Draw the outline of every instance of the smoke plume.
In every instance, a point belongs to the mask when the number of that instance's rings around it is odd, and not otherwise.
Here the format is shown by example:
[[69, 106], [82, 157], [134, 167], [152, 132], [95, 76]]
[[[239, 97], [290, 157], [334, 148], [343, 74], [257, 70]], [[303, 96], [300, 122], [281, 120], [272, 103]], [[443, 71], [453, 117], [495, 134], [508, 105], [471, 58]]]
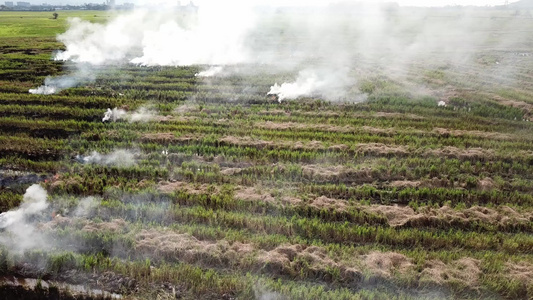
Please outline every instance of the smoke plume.
[[[244, 39], [247, 32], [253, 23], [252, 13], [246, 5], [231, 5], [226, 3], [208, 5], [200, 8], [196, 16], [183, 17], [172, 10], [145, 10], [141, 9], [119, 15], [104, 25], [96, 24], [76, 18], [69, 20], [69, 30], [57, 38], [66, 45], [66, 51], [58, 53], [54, 59], [59, 60], [68, 60], [99, 65], [115, 62], [121, 62], [128, 61], [134, 64], [149, 66], [177, 66], [199, 64], [231, 64], [243, 62], [246, 56], [246, 50], [244, 46]], [[228, 18], [229, 15], [239, 15], [239, 18]]]
[[134, 166], [136, 164], [135, 153], [127, 150], [117, 150], [113, 152], [108, 154], [101, 154], [95, 151], [94, 151], [89, 155], [85, 156], [79, 155], [76, 158], [79, 162], [87, 164], [94, 164], [111, 166], [126, 167]]
[[108, 108], [104, 115], [103, 119], [102, 117], [102, 122], [108, 122], [106, 121], [115, 122], [123, 118], [127, 115], [127, 112], [125, 110], [116, 108], [112, 109]]
[[149, 109], [145, 107], [141, 107], [133, 112], [129, 113], [122, 109], [116, 108], [112, 109], [108, 108], [103, 117], [101, 122], [116, 122], [123, 119], [129, 121], [130, 123], [139, 122], [148, 122], [154, 119], [156, 115], [154, 111]]
[[30, 89], [29, 94], [49, 95], [58, 93], [62, 90], [78, 86], [80, 84], [87, 82], [93, 81], [95, 77], [94, 72], [91, 68], [84, 64], [79, 64], [77, 68], [72, 75], [65, 75], [56, 77], [52, 77], [48, 76], [45, 80], [43, 85], [35, 89]]
[[40, 185], [36, 184], [29, 187], [23, 197], [23, 201], [19, 208], [0, 214], [0, 240], [0, 244], [6, 246], [11, 250], [22, 251], [39, 246], [45, 245], [43, 238], [37, 231], [36, 227], [32, 221], [32, 217], [38, 217], [48, 208], [47, 197], [47, 192]]
[[196, 77], [213, 77], [223, 72], [223, 67], [218, 66], [214, 66], [206, 70], [195, 74]]
[[[57, 54], [54, 59], [92, 66], [130, 63], [143, 66], [175, 66], [206, 65], [208, 69], [197, 74], [198, 79], [207, 78], [229, 72], [224, 66], [235, 65], [261, 66], [271, 69], [271, 74], [284, 73], [271, 88], [270, 93], [278, 96], [281, 101], [306, 96], [319, 96], [329, 100], [366, 99], [356, 88], [362, 77], [369, 74], [386, 77], [401, 85], [407, 89], [422, 90], [425, 84], [412, 78], [423, 68], [427, 70], [444, 68], [459, 72], [466, 67], [471, 73], [469, 85], [476, 84], [474, 79], [498, 73], [507, 83], [515, 77], [515, 66], [501, 58], [487, 67], [469, 68], [473, 63], [479, 66], [479, 57], [485, 55], [484, 51], [505, 55], [519, 50], [523, 36], [519, 33], [509, 32], [505, 28], [517, 28], [519, 19], [510, 18], [504, 24], [492, 21], [493, 14], [506, 15], [501, 11], [462, 9], [440, 9], [402, 8], [381, 2], [346, 2], [332, 3], [319, 8], [303, 7], [282, 8], [270, 6], [254, 7], [235, 1], [223, 2], [211, 1], [199, 8], [198, 13], [177, 13], [172, 9], [141, 9], [118, 14], [103, 25], [71, 18], [69, 29], [57, 39], [65, 44], [66, 50]], [[71, 80], [65, 77], [49, 78], [43, 87], [31, 89], [31, 93], [50, 94], [78, 84], [87, 77], [79, 76]]]

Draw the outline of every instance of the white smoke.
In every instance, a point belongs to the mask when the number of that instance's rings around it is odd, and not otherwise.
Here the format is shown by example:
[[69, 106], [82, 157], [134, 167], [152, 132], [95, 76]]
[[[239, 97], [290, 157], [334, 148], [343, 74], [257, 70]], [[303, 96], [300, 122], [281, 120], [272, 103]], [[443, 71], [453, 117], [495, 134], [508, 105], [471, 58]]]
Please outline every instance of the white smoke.
[[115, 122], [123, 118], [127, 115], [127, 112], [125, 110], [116, 108], [112, 109], [108, 108], [104, 115], [103, 119], [102, 117], [102, 122], [108, 122], [106, 121]]
[[70, 75], [66, 75], [55, 77], [50, 76], [46, 77], [43, 85], [35, 89], [30, 89], [29, 94], [49, 95], [58, 93], [63, 90], [70, 88], [75, 87], [85, 82], [89, 82], [94, 80], [95, 76], [95, 71], [90, 68], [87, 64], [78, 64], [75, 71]]
[[3, 230], [0, 234], [0, 244], [8, 247], [9, 250], [22, 251], [39, 246], [45, 245], [42, 236], [38, 233], [34, 224], [30, 218], [40, 215], [48, 208], [47, 197], [47, 192], [40, 185], [36, 184], [29, 187], [23, 197], [23, 201], [19, 208], [0, 214], [0, 229]]
[[253, 289], [254, 293], [255, 299], [260, 300], [287, 300], [287, 297], [286, 297], [279, 293], [268, 290], [267, 288], [262, 285], [258, 284], [256, 284]]
[[74, 216], [77, 217], [87, 217], [90, 212], [97, 207], [99, 203], [97, 199], [94, 197], [87, 197], [82, 199], [81, 199], [78, 204], [78, 205], [74, 211]]
[[[98, 65], [114, 62], [130, 61], [135, 64], [151, 66], [157, 65], [164, 66], [171, 66], [201, 64], [232, 64], [244, 61], [247, 55], [244, 45], [244, 39], [254, 20], [253, 13], [246, 5], [232, 5], [231, 1], [223, 3], [214, 3], [199, 8], [198, 16], [186, 18], [170, 10], [139, 10], [119, 15], [105, 25], [93, 23], [76, 18], [69, 20], [69, 30], [57, 38], [66, 45], [66, 51], [57, 54], [55, 60], [70, 60], [76, 62], [83, 62]], [[228, 18], [229, 15], [239, 15], [239, 18]]]
[[[24, 195], [21, 205], [16, 209], [0, 214], [0, 245], [4, 246], [10, 251], [21, 253], [27, 250], [36, 249], [52, 249], [60, 245], [60, 241], [54, 240], [38, 226], [44, 221], [49, 222], [51, 215], [47, 216], [49, 205], [47, 201], [48, 196], [47, 191], [38, 184], [34, 184], [27, 189]], [[72, 215], [75, 217], [86, 217], [91, 211], [97, 207], [98, 203], [97, 199], [93, 197], [88, 197], [80, 200]]]
[[156, 117], [156, 112], [145, 107], [141, 107], [133, 112], [129, 113], [122, 109], [116, 108], [112, 109], [108, 108], [106, 112], [104, 113], [104, 117], [102, 118], [102, 122], [116, 122], [122, 119], [127, 120], [131, 123], [138, 122], [148, 122], [152, 120]]
[[195, 74], [196, 77], [213, 77], [223, 72], [223, 67], [217, 66], [213, 66], [207, 70], [199, 72], [200, 73]]
[[79, 161], [86, 164], [97, 164], [102, 165], [124, 167], [128, 167], [132, 166], [136, 164], [135, 153], [130, 151], [121, 149], [112, 152], [108, 154], [101, 154], [95, 151], [93, 151], [90, 155], [84, 156], [79, 155], [75, 158]]
[[[330, 100], [342, 100], [348, 93], [349, 88], [355, 84], [357, 80], [349, 75], [347, 70], [342, 68], [332, 70], [329, 68], [323, 68], [319, 69], [308, 69], [300, 72], [294, 82], [284, 82], [282, 85], [276, 84], [270, 88], [268, 95], [275, 95], [280, 103], [284, 100], [293, 100], [303, 96], [322, 96]], [[359, 92], [353, 99], [365, 99]]]
[[276, 84], [272, 86], [268, 95], [277, 95], [279, 102], [287, 99], [291, 100], [306, 95], [310, 96], [318, 91], [322, 87], [325, 85], [325, 82], [318, 79], [317, 75], [313, 72], [301, 72], [295, 82], [289, 83], [284, 83], [280, 85]]
[[154, 111], [149, 109], [145, 107], [140, 107], [140, 108], [127, 116], [127, 118], [130, 123], [135, 122], [148, 122], [154, 119], [156, 115]]
[[48, 95], [55, 94], [57, 93], [59, 89], [55, 86], [50, 86], [45, 84], [35, 89], [30, 89], [29, 92], [31, 94]]
[[[477, 12], [467, 9], [449, 11], [430, 9], [400, 8], [382, 1], [344, 2], [332, 3], [324, 0], [321, 8], [302, 7], [302, 2], [298, 2], [299, 8], [251, 8], [256, 2], [228, 1], [209, 1], [200, 7], [198, 14], [185, 15], [167, 7], [163, 9], [142, 9], [118, 14], [105, 24], [97, 24], [79, 19], [71, 19], [69, 29], [57, 39], [65, 44], [66, 50], [57, 54], [55, 59], [95, 65], [109, 65], [128, 63], [146, 66], [175, 66], [204, 65], [215, 66], [196, 75], [200, 78], [216, 76], [228, 65], [245, 64], [266, 66], [274, 74], [280, 71], [294, 73], [301, 71], [294, 81], [277, 80], [282, 85], [274, 85], [270, 93], [278, 96], [280, 100], [294, 99], [303, 96], [320, 96], [329, 100], [363, 99], [354, 89], [363, 74], [383, 76], [395, 82], [413, 81], [413, 74], [420, 74], [420, 65], [429, 70], [440, 67], [459, 68], [476, 63], [477, 52], [489, 49], [508, 53], [510, 49], [519, 48], [524, 37], [518, 33], [491, 37], [491, 32], [501, 30], [495, 22], [490, 22], [493, 12]], [[515, 66], [506, 65], [504, 59], [490, 69], [477, 69], [471, 78], [499, 73], [502, 80], [511, 80]], [[34, 93], [49, 94], [80, 83], [78, 79], [74, 84], [47, 84], [30, 92]], [[520, 20], [508, 19], [507, 28], [518, 28]], [[419, 87], [405, 84], [405, 88], [415, 90]], [[494, 16], [505, 13], [495, 10]]]

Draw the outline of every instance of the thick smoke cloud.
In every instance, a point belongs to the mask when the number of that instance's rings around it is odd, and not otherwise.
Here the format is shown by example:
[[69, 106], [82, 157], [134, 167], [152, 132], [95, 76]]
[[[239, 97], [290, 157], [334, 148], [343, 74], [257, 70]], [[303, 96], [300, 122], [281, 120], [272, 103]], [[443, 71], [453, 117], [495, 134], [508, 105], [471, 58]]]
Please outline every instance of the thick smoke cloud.
[[[134, 64], [149, 66], [177, 66], [199, 64], [231, 64], [243, 62], [246, 57], [246, 50], [244, 46], [244, 39], [247, 32], [253, 25], [253, 15], [246, 6], [232, 6], [225, 3], [202, 7], [196, 15], [185, 16], [171, 9], [167, 12], [156, 10], [138, 10], [120, 15], [105, 24], [96, 24], [76, 18], [70, 20], [69, 30], [63, 34], [58, 36], [58, 40], [64, 43], [67, 51], [57, 53], [55, 60], [68, 60], [96, 65], [128, 61]], [[228, 17], [232, 15], [238, 15], [239, 19]]]
[[293, 100], [302, 96], [322, 96], [327, 95], [328, 99], [333, 100], [340, 100], [348, 94], [348, 88], [356, 83], [357, 79], [349, 77], [347, 70], [339, 69], [322, 68], [322, 70], [314, 69], [308, 69], [299, 72], [298, 76], [294, 82], [285, 82], [280, 85], [276, 84], [270, 88], [268, 95], [276, 95], [280, 103], [284, 100]]
[[13, 210], [0, 214], [0, 244], [8, 247], [8, 249], [19, 252], [36, 247], [43, 247], [45, 244], [44, 237], [40, 234], [32, 221], [32, 217], [39, 217], [48, 208], [47, 193], [40, 185], [36, 184], [29, 187], [24, 195], [22, 203], [18, 209]]
[[[292, 78], [285, 76], [278, 80], [279, 85], [273, 84], [270, 94], [277, 95], [280, 101], [306, 96], [320, 96], [330, 100], [365, 99], [364, 95], [356, 90], [362, 74], [384, 74], [397, 82], [409, 80], [415, 66], [422, 64], [429, 69], [440, 67], [457, 68], [477, 62], [479, 51], [507, 49], [519, 44], [520, 34], [494, 36], [495, 23], [489, 12], [481, 13], [468, 10], [440, 10], [403, 8], [380, 2], [357, 3], [348, 1], [325, 5], [319, 8], [301, 6], [296, 8], [254, 7], [235, 1], [225, 2], [212, 1], [200, 7], [198, 14], [187, 14], [168, 8], [164, 10], [142, 9], [119, 14], [104, 25], [72, 18], [68, 31], [57, 38], [65, 44], [66, 50], [57, 54], [55, 58], [90, 65], [103, 65], [129, 63], [145, 66], [177, 66], [200, 65], [207, 67], [196, 75], [200, 80], [229, 72], [225, 66], [239, 64], [258, 65], [269, 68], [274, 72], [292, 73]], [[34, 93], [49, 94], [80, 83], [81, 77], [56, 84], [50, 79], [43, 87], [30, 91]], [[502, 63], [487, 71], [513, 76], [513, 67]], [[510, 19], [503, 26], [517, 27], [518, 20]], [[471, 77], [486, 76], [480, 68]], [[420, 87], [410, 86], [414, 91]]]
[[[44, 222], [48, 222], [52, 216], [50, 205], [48, 201], [48, 194], [46, 190], [38, 184], [34, 184], [27, 189], [24, 195], [21, 205], [16, 209], [0, 214], [0, 245], [4, 246], [10, 251], [18, 253], [22, 253], [28, 250], [37, 249], [46, 250], [61, 246], [61, 241], [55, 240], [39, 227]], [[85, 217], [95, 209], [100, 202], [94, 197], [87, 197], [80, 200], [70, 215], [79, 218]]]

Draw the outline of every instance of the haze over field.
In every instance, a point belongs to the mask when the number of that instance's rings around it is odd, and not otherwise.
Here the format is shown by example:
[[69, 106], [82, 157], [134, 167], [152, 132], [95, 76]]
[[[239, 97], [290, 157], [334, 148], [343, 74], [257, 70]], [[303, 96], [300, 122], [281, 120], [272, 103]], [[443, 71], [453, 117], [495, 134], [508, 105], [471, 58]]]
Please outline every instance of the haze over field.
[[[497, 5], [503, 5], [506, 1], [498, 0], [466, 0], [462, 1], [450, 0], [435, 0], [431, 1], [417, 0], [390, 0], [392, 1], [383, 0], [380, 2], [395, 2], [403, 6], [422, 6], [426, 7], [431, 6], [462, 5], [474, 5], [478, 6]], [[326, 5], [329, 3], [340, 2], [342, 1], [318, 0], [311, 0], [307, 1], [299, 0], [283, 1], [277, 0], [273, 1], [257, 0], [252, 1], [233, 1], [233, 3], [241, 4], [250, 3], [273, 5], [282, 5], [286, 6], [297, 5]], [[117, 4], [128, 3], [134, 3], [138, 5], [155, 4], [168, 4], [173, 5], [177, 2], [173, 0], [160, 0], [156, 1], [140, 0], [131, 0], [127, 1], [117, 1]], [[87, 1], [77, 0], [51, 0], [46, 3], [58, 5], [71, 4], [82, 4], [87, 3]], [[216, 2], [213, 0], [197, 0], [192, 2], [199, 4], [210, 3]], [[380, 1], [365, 1], [368, 2], [376, 3]], [[30, 1], [31, 3], [40, 4], [40, 2], [34, 2]], [[518, 0], [511, 1], [509, 3], [517, 2]], [[351, 1], [354, 2], [365, 2], [363, 1]], [[184, 0], [182, 3], [188, 2]]]
[[[69, 29], [57, 37], [67, 48], [55, 55], [55, 60], [77, 62], [78, 69], [71, 75], [47, 79], [44, 85], [29, 92], [36, 94], [50, 94], [94, 80], [91, 66], [118, 64], [131, 64], [143, 66], [182, 66], [201, 65], [207, 67], [197, 77], [227, 76], [233, 73], [239, 73], [239, 69], [221, 71], [221, 66], [238, 65], [256, 65], [293, 74], [291, 79], [281, 78], [279, 83], [273, 82], [269, 95], [275, 95], [280, 101], [294, 99], [303, 96], [321, 96], [328, 100], [363, 101], [367, 96], [356, 88], [364, 74], [377, 71], [412, 86], [405, 78], [415, 64], [426, 63], [436, 67], [458, 68], [476, 62], [490, 50], [522, 52], [519, 47], [525, 33], [505, 31], [524, 22], [523, 18], [510, 18], [503, 28], [496, 28], [490, 23], [492, 11], [476, 12], [469, 10], [450, 11], [437, 19], [434, 10], [398, 9], [387, 4], [342, 2], [338, 3], [320, 2], [327, 5], [323, 8], [308, 6], [305, 14], [254, 7], [259, 3], [232, 1], [228, 2], [206, 2], [200, 5], [199, 13], [182, 17], [171, 9], [153, 10], [138, 9], [120, 14], [102, 25], [71, 18]], [[476, 80], [494, 72], [506, 73], [513, 79], [514, 66], [495, 60], [491, 66], [471, 76]], [[420, 90], [424, 87], [414, 86], [413, 91]]]

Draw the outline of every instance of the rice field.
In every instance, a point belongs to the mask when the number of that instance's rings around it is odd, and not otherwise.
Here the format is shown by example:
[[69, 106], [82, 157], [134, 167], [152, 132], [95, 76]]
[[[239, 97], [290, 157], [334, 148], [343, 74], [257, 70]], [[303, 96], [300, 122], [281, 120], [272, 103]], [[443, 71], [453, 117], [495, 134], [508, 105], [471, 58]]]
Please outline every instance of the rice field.
[[[487, 47], [476, 52], [477, 60], [457, 66], [438, 61], [414, 63], [401, 69], [401, 78], [371, 63], [358, 65], [356, 88], [365, 94], [365, 101], [331, 101], [311, 95], [284, 102], [267, 94], [274, 83], [293, 78], [295, 73], [274, 71], [264, 66], [237, 65], [226, 68], [253, 70], [205, 79], [195, 76], [207, 66], [146, 67], [129, 64], [97, 67], [96, 79], [51, 95], [33, 95], [27, 91], [43, 84], [46, 77], [68, 75], [75, 64], [51, 60], [54, 52], [65, 48], [55, 37], [67, 29], [66, 15], [104, 23], [111, 12], [60, 12], [58, 21], [45, 13], [0, 12], [0, 213], [19, 208], [29, 186], [39, 184], [46, 190], [48, 206], [31, 220], [37, 237], [25, 248], [21, 239], [10, 244], [4, 236], [0, 240], [0, 274], [4, 279], [0, 291], [8, 299], [20, 299], [20, 295], [42, 299], [77, 299], [75, 286], [86, 286], [85, 299], [113, 298], [132, 299], [529, 299], [533, 298], [533, 125], [532, 50], [529, 38], [498, 47], [487, 41]], [[495, 18], [484, 24], [496, 36], [515, 30], [531, 30], [533, 23], [529, 18], [501, 27], [508, 20]], [[9, 280], [14, 277], [40, 280], [36, 285], [20, 289]], [[115, 108], [122, 115], [113, 122], [101, 122], [106, 112]], [[271, 20], [266, 30], [276, 31], [282, 22]], [[503, 73], [502, 64], [513, 66], [513, 74]]]

